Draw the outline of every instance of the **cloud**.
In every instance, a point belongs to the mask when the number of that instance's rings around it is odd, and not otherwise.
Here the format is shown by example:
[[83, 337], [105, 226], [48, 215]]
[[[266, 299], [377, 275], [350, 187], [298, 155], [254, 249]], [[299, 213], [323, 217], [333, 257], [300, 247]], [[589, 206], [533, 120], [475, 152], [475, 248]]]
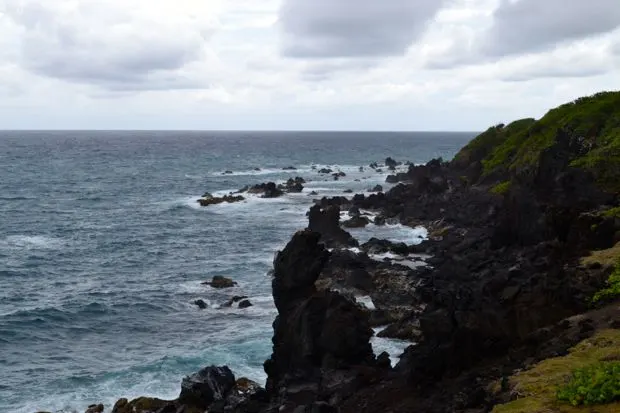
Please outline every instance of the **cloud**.
[[444, 4], [444, 0], [393, 0], [371, 1], [349, 0], [284, 0], [279, 14], [279, 18], [283, 39], [282, 54], [287, 57], [302, 58], [365, 58], [403, 55], [411, 44], [422, 34], [427, 24]]
[[200, 87], [205, 85], [175, 75], [186, 66], [201, 60], [204, 56], [206, 42], [214, 31], [214, 23], [191, 19], [191, 15], [182, 13], [182, 0], [178, 12], [163, 13], [165, 9], [152, 7], [142, 0], [130, 0], [121, 3], [86, 0], [78, 3], [66, 0], [49, 0], [44, 3], [32, 0], [12, 1], [5, 8], [5, 14], [20, 28], [21, 64], [28, 70], [38, 75], [71, 82], [91, 84], [112, 90], [153, 90]]
[[[620, 8], [616, 0], [569, 1], [565, 0], [502, 0], [488, 13], [480, 13], [475, 20], [458, 24], [447, 24], [444, 30], [452, 35], [443, 37], [443, 43], [428, 54], [426, 67], [433, 69], [449, 69], [465, 65], [473, 65], [499, 61], [505, 59], [538, 54], [542, 56], [563, 49], [579, 48], [582, 43], [613, 35], [615, 29], [620, 28]], [[580, 76], [580, 69], [562, 67], [553, 69], [549, 73], [555, 72], [560, 76], [568, 76], [571, 72]], [[590, 75], [597, 70], [585, 70], [584, 75]], [[581, 62], [577, 62], [576, 66], [582, 66]]]
[[493, 25], [485, 35], [485, 41], [482, 47], [483, 54], [491, 56], [499, 56], [547, 50], [563, 43], [609, 32], [620, 26], [620, 6], [617, 0], [590, 0], [586, 1], [552, 0], [503, 0], [493, 14]]

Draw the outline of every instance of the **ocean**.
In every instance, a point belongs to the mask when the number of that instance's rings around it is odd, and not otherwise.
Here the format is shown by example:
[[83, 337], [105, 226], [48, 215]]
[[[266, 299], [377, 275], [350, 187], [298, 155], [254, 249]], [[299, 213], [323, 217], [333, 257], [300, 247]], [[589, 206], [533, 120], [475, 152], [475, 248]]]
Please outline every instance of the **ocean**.
[[[261, 383], [266, 379], [261, 365], [271, 352], [272, 321], [276, 313], [271, 296], [270, 274], [274, 254], [285, 245], [296, 230], [306, 227], [306, 213], [315, 197], [342, 195], [346, 188], [361, 193], [379, 184], [384, 185], [388, 170], [378, 173], [367, 167], [372, 162], [383, 162], [388, 155], [400, 161], [423, 163], [435, 157], [451, 158], [476, 133], [294, 132], [140, 132], [35, 131], [29, 132], [0, 132], [0, 412], [33, 413], [39, 410], [82, 413], [89, 404], [103, 402], [109, 410], [117, 398], [146, 395], [164, 398], [176, 398], [182, 377], [210, 364], [231, 366], [237, 377], [246, 376]], [[202, 207], [195, 201], [206, 191], [220, 195], [247, 185], [270, 181], [279, 182], [299, 175], [308, 181], [303, 192], [274, 199], [248, 198], [245, 202]], [[351, 232], [362, 242], [373, 236], [412, 243], [420, 241], [421, 231], [397, 225], [369, 227]], [[216, 290], [201, 284], [216, 274], [233, 278], [239, 285], [229, 290]], [[244, 309], [219, 307], [233, 295], [247, 295], [254, 306]], [[407, 343], [388, 340], [374, 340], [378, 350], [387, 349], [395, 359]], [[340, 181], [317, 173], [313, 165], [347, 173]], [[202, 311], [191, 302], [202, 299], [210, 306]]]

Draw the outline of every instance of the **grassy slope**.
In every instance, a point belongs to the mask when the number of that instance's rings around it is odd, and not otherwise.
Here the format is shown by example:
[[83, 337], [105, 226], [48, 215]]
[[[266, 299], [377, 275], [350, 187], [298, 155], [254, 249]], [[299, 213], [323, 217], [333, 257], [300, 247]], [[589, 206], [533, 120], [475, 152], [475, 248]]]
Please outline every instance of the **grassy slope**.
[[601, 362], [620, 359], [620, 330], [603, 330], [591, 338], [583, 341], [569, 351], [568, 355], [545, 360], [536, 365], [531, 369], [517, 373], [509, 379], [509, 384], [512, 389], [513, 394], [517, 396], [516, 400], [503, 405], [496, 406], [491, 413], [615, 413], [620, 412], [620, 402], [588, 407], [575, 407], [557, 400], [557, 391], [571, 376], [574, 370]]
[[504, 173], [513, 173], [523, 168], [536, 166], [542, 151], [553, 145], [559, 129], [562, 128], [575, 138], [584, 138], [586, 146], [593, 147], [586, 154], [573, 160], [572, 165], [592, 171], [602, 189], [616, 192], [620, 191], [620, 92], [602, 92], [591, 96], [581, 98], [551, 110], [541, 120], [525, 119], [514, 122], [506, 126], [499, 125], [489, 129], [474, 139], [457, 154], [454, 161], [459, 166], [481, 160], [484, 168], [483, 176], [487, 176], [497, 172]]

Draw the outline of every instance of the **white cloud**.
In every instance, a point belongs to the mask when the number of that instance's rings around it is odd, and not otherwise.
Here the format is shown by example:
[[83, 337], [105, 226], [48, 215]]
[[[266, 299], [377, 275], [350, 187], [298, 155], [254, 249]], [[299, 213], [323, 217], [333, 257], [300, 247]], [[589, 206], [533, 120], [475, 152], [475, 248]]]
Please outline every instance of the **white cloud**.
[[[0, 128], [175, 128], [198, 129], [484, 129], [487, 125], [520, 117], [541, 115], [547, 108], [587, 93], [620, 87], [616, 68], [620, 66], [620, 29], [611, 30], [614, 13], [598, 29], [584, 22], [580, 30], [564, 30], [575, 14], [567, 10], [568, 17], [552, 17], [542, 47], [525, 48], [534, 37], [527, 33], [516, 43], [506, 42], [512, 52], [493, 50], [485, 35], [532, 17], [523, 16], [524, 9], [547, 13], [545, 7], [525, 0], [514, 10], [501, 0], [390, 0], [386, 2], [279, 0], [0, 0]], [[518, 8], [521, 20], [513, 19]], [[563, 11], [573, 3], [565, 1]], [[503, 8], [511, 13], [498, 13]]]

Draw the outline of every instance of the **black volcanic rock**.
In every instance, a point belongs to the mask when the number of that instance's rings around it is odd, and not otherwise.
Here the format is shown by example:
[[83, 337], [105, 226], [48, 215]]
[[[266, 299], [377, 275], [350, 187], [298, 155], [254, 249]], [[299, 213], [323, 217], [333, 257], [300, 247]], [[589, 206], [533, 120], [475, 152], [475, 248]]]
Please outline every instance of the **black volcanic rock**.
[[253, 305], [249, 300], [245, 299], [246, 300], [242, 300], [239, 304], [238, 307], [241, 309], [252, 307]]
[[362, 228], [367, 226], [370, 222], [368, 218], [361, 216], [358, 215], [353, 217], [348, 220], [343, 222], [342, 226], [346, 228]]
[[264, 183], [252, 186], [247, 191], [248, 193], [257, 194], [262, 194], [262, 198], [276, 198], [284, 195], [284, 191], [278, 188], [274, 182], [267, 182], [269, 183]]
[[290, 193], [298, 193], [302, 192], [304, 188], [303, 184], [306, 182], [303, 178], [299, 177], [295, 177], [297, 178], [289, 178], [284, 185], [279, 185], [278, 188], [279, 190], [284, 191]]
[[346, 231], [341, 228], [339, 224], [340, 216], [340, 208], [337, 206], [329, 206], [324, 209], [319, 205], [314, 205], [309, 212], [309, 220], [308, 229], [316, 232], [321, 235], [321, 240], [329, 246], [338, 245], [357, 246], [357, 241]]
[[181, 392], [178, 400], [180, 404], [197, 408], [207, 409], [214, 401], [223, 400], [227, 394], [235, 385], [235, 377], [229, 368], [225, 366], [223, 367], [210, 366], [203, 369], [196, 373], [186, 377], [182, 380]]
[[[267, 389], [276, 405], [288, 404], [295, 406], [310, 404], [323, 399], [327, 380], [331, 377], [342, 376], [354, 381], [356, 374], [350, 367], [364, 364], [374, 366], [374, 357], [369, 340], [372, 335], [367, 316], [357, 305], [339, 294], [331, 291], [317, 291], [315, 284], [329, 257], [329, 253], [320, 242], [321, 234], [306, 229], [295, 234], [284, 250], [278, 253], [274, 262], [273, 296], [279, 314], [274, 323], [273, 354], [265, 363], [265, 370], [268, 376]], [[342, 387], [349, 380], [339, 380], [328, 392], [332, 393], [355, 391], [349, 386]], [[306, 389], [301, 392], [297, 389]]]
[[218, 289], [231, 288], [238, 284], [230, 278], [219, 275], [214, 275], [216, 276], [213, 276], [211, 281], [207, 281], [202, 283], [204, 285], [208, 285], [212, 287]]

